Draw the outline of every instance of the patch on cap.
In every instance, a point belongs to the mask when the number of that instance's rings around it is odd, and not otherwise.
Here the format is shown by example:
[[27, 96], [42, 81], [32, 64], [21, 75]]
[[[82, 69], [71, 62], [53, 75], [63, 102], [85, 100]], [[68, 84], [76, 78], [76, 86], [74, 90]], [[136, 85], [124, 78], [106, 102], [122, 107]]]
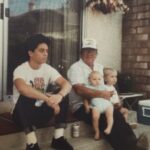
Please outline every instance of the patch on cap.
[[84, 38], [82, 47], [83, 49], [86, 48], [97, 49], [96, 45], [96, 41], [93, 39], [85, 39]]

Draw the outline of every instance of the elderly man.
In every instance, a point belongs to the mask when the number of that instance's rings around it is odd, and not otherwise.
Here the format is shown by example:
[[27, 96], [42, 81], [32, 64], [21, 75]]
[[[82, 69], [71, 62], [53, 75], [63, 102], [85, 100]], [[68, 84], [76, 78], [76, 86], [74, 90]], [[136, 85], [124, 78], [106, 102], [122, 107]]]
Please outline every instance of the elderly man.
[[[90, 102], [90, 98], [101, 97], [109, 100], [113, 93], [113, 91], [101, 91], [90, 89], [84, 86], [84, 84], [88, 84], [88, 77], [90, 73], [94, 70], [100, 72], [103, 77], [103, 67], [102, 65], [95, 62], [95, 61], [97, 54], [96, 41], [91, 39], [85, 39], [82, 46], [81, 53], [81, 59], [73, 64], [69, 69], [68, 72], [68, 78], [72, 84], [73, 88], [69, 96], [72, 109], [73, 113], [78, 119], [82, 120], [91, 125], [92, 125], [92, 119], [91, 110], [88, 114], [85, 110], [83, 104], [83, 99], [88, 98]], [[106, 118], [104, 114], [102, 114], [99, 121], [100, 121], [100, 127], [99, 125], [100, 130], [104, 135], [105, 139], [110, 143], [114, 150], [146, 150], [147, 144], [147, 139], [143, 136], [142, 136], [138, 139], [137, 139], [130, 126], [126, 122], [124, 118], [121, 113], [116, 110], [114, 110], [114, 124], [113, 126], [110, 134], [106, 134], [105, 135], [104, 130], [106, 127]], [[142, 138], [143, 142], [139, 147], [139, 145]]]

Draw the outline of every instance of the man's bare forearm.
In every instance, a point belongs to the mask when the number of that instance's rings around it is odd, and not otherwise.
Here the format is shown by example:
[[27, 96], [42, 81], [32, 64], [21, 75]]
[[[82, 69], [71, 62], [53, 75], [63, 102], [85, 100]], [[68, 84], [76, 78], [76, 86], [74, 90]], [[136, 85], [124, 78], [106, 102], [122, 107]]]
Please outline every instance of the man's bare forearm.
[[108, 101], [113, 94], [113, 92], [109, 91], [105, 91], [95, 90], [88, 88], [83, 85], [81, 85], [77, 84], [79, 85], [74, 85], [73, 87], [76, 93], [81, 96], [85, 98], [88, 98], [89, 99], [98, 97], [108, 99]]

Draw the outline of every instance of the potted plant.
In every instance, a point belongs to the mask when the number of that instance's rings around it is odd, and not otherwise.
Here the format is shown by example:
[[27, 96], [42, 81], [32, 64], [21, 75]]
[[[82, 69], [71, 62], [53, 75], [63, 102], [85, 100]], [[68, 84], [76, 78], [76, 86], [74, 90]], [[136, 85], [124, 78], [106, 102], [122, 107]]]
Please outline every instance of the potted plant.
[[125, 12], [129, 11], [129, 7], [125, 4], [124, 4], [123, 0], [88, 0], [86, 3], [86, 7], [89, 7], [93, 10], [99, 11], [105, 14], [112, 13], [110, 12], [122, 11], [123, 13], [127, 13]]

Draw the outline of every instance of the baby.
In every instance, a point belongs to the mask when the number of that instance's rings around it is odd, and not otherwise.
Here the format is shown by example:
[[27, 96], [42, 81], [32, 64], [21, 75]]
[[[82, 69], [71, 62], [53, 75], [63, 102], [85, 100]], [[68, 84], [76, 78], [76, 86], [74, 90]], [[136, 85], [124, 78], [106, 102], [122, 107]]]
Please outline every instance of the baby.
[[[95, 137], [94, 135], [95, 140], [98, 140], [100, 138], [99, 123], [101, 113], [105, 113], [107, 120], [107, 126], [105, 130], [104, 131], [105, 134], [110, 134], [113, 124], [113, 106], [110, 101], [103, 98], [92, 98], [91, 101], [90, 106], [87, 99], [84, 100], [84, 104], [86, 112], [89, 112], [91, 107], [92, 110], [93, 126], [95, 133]], [[92, 72], [91, 72], [88, 79], [89, 79], [89, 85], [87, 85], [85, 86], [91, 89], [98, 90], [106, 90], [106, 88], [104, 84], [102, 83], [103, 79], [99, 72], [95, 71], [94, 71]]]
[[106, 87], [107, 90], [110, 91], [114, 91], [114, 93], [110, 100], [111, 102], [114, 106], [114, 108], [119, 110], [123, 115], [126, 121], [127, 121], [128, 117], [128, 109], [123, 107], [118, 95], [118, 94], [114, 86], [116, 84], [117, 80], [117, 71], [111, 68], [104, 68], [104, 79]]

